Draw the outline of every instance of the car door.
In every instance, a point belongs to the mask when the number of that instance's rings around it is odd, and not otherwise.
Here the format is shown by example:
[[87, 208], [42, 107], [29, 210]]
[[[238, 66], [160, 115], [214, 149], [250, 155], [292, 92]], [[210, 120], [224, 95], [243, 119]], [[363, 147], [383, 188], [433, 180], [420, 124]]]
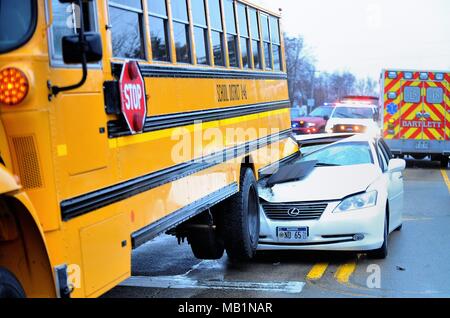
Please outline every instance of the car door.
[[389, 149], [382, 140], [380, 140], [377, 147], [379, 154], [381, 160], [382, 160], [385, 167], [383, 173], [385, 174], [387, 182], [387, 186], [390, 217], [390, 230], [397, 228], [402, 222], [403, 200], [404, 187], [403, 182], [403, 172], [395, 172], [391, 173], [388, 169], [389, 162], [392, 158], [392, 155]]

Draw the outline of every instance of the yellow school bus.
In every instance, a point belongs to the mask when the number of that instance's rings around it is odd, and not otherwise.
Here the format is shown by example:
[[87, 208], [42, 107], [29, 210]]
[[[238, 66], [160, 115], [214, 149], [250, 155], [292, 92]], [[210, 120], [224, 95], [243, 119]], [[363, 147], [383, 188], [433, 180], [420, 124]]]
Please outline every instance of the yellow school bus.
[[[0, 0], [0, 297], [98, 297], [131, 276], [131, 252], [159, 234], [166, 233], [188, 240], [196, 257], [203, 259], [218, 259], [226, 252], [230, 258], [249, 260], [254, 256], [259, 236], [259, 208], [257, 181], [297, 154], [297, 145], [291, 137], [288, 94], [283, 42], [279, 15], [241, 0], [123, 0], [89, 1], [81, 0]], [[132, 112], [129, 123], [126, 89], [124, 74], [142, 80], [137, 96], [145, 107], [143, 114]]]

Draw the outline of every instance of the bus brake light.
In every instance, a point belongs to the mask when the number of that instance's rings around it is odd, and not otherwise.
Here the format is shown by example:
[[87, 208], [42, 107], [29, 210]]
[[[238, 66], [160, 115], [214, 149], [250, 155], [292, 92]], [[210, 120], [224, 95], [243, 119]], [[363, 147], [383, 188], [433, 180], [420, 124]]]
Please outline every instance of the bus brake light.
[[11, 106], [20, 104], [25, 98], [27, 96], [29, 89], [29, 82], [26, 76], [22, 71], [18, 69], [13, 67], [9, 67], [0, 71], [0, 104], [12, 105]]

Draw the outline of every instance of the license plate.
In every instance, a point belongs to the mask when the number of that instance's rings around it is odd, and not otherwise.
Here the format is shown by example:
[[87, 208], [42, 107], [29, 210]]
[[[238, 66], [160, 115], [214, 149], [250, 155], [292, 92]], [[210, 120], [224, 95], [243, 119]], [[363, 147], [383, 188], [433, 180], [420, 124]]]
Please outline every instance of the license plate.
[[307, 240], [309, 235], [309, 228], [307, 227], [278, 227], [277, 230], [277, 234], [279, 241], [286, 242], [299, 242]]
[[429, 142], [425, 141], [420, 141], [416, 143], [416, 149], [419, 150], [428, 150], [429, 148]]

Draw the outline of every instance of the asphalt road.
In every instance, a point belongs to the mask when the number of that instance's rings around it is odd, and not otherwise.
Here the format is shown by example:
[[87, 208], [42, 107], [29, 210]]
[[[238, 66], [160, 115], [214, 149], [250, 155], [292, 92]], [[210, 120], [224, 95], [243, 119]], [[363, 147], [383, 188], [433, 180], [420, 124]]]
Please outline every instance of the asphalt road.
[[103, 296], [109, 298], [164, 298], [179, 297], [183, 298], [222, 297], [238, 298], [243, 297], [271, 298], [284, 297], [290, 298], [307, 297], [450, 297], [450, 169], [441, 170], [438, 164], [427, 161], [416, 161], [410, 160], [405, 175], [405, 200], [404, 223], [402, 231], [393, 233], [389, 239], [389, 257], [384, 260], [369, 260], [364, 254], [344, 253], [290, 252], [266, 252], [250, 263], [244, 264], [230, 262], [225, 255], [220, 261], [200, 261], [194, 258], [188, 244], [178, 245], [175, 238], [168, 236], [161, 236], [133, 252], [132, 267], [132, 277]]

